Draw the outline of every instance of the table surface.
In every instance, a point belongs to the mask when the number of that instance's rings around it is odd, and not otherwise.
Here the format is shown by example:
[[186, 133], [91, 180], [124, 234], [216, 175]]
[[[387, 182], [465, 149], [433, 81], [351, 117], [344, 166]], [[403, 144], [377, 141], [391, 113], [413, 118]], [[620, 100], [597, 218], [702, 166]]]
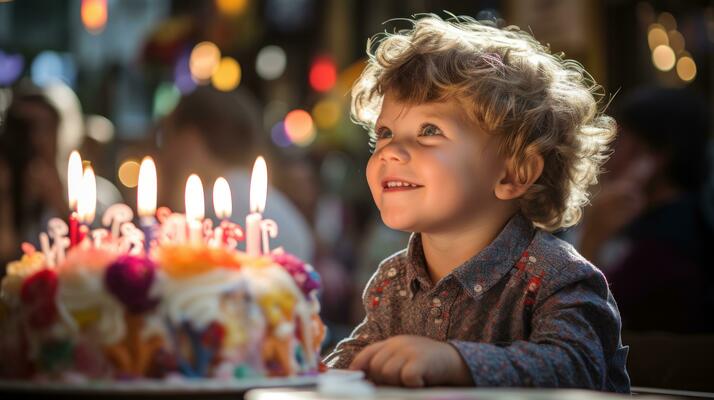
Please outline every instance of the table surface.
[[[381, 400], [411, 399], [418, 400], [465, 400], [469, 399], [490, 400], [602, 400], [632, 399], [632, 395], [626, 395], [574, 389], [523, 389], [501, 388], [437, 388], [415, 389], [385, 387], [373, 388], [372, 393], [362, 392], [359, 388], [355, 391], [360, 393], [348, 393], [350, 389], [345, 387], [342, 393], [321, 388], [315, 389], [258, 389], [249, 391], [245, 396], [245, 400], [272, 400], [276, 399], [285, 400], [322, 400], [326, 399]], [[664, 395], [638, 395], [637, 399], [672, 399]]]

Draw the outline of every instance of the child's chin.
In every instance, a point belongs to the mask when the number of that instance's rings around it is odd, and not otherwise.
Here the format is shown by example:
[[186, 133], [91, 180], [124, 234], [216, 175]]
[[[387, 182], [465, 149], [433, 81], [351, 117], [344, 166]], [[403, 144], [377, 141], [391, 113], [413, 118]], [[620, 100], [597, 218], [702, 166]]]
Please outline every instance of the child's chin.
[[410, 221], [407, 221], [401, 218], [391, 218], [382, 214], [382, 220], [386, 226], [390, 228], [390, 229], [408, 232], [416, 232], [416, 224]]

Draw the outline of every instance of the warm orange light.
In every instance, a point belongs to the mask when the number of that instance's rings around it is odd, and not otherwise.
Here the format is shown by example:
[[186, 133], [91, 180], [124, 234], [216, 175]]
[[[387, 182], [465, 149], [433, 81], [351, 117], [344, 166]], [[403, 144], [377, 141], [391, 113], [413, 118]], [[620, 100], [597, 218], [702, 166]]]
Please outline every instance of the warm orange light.
[[253, 166], [250, 189], [250, 208], [251, 212], [255, 212], [262, 213], [265, 207], [267, 192], [267, 166], [263, 157], [259, 156], [256, 160]]
[[215, 71], [211, 77], [212, 84], [217, 89], [223, 91], [230, 91], [234, 89], [239, 85], [241, 77], [241, 68], [238, 62], [233, 57], [223, 57], [220, 61]]
[[211, 77], [218, 67], [221, 57], [220, 49], [212, 42], [205, 41], [198, 44], [192, 50], [189, 61], [189, 66], [191, 74], [197, 81], [205, 81], [211, 78]]
[[78, 200], [78, 217], [80, 221], [86, 224], [91, 224], [94, 220], [96, 208], [96, 180], [95, 175], [91, 166], [85, 168], [82, 178], [81, 187], [81, 194]]
[[185, 199], [186, 217], [188, 221], [199, 221], [203, 220], [205, 207], [204, 206], [204, 194], [201, 179], [196, 174], [192, 174], [188, 178], [185, 189]]
[[96, 34], [101, 32], [105, 27], [108, 17], [107, 0], [82, 0], [81, 5], [81, 19], [86, 29], [91, 33]]
[[218, 10], [222, 13], [226, 15], [232, 16], [236, 16], [242, 14], [246, 9], [248, 4], [248, 0], [216, 0], [215, 2]]
[[139, 217], [153, 217], [156, 211], [157, 197], [157, 176], [155, 163], [151, 157], [144, 157], [141, 164], [139, 172], [137, 196], [137, 206]]
[[78, 202], [81, 192], [82, 178], [83, 174], [81, 157], [77, 151], [72, 151], [69, 158], [67, 181], [69, 206], [71, 210], [75, 211], [77, 210]]
[[314, 139], [316, 134], [312, 118], [308, 112], [304, 110], [299, 109], [291, 111], [287, 114], [284, 121], [285, 125], [285, 130], [289, 139], [296, 144], [304, 146], [311, 143]]
[[652, 61], [655, 67], [661, 71], [665, 72], [671, 70], [675, 66], [676, 58], [675, 54], [671, 47], [667, 45], [660, 45], [655, 48], [652, 52]]
[[229, 185], [225, 178], [219, 177], [215, 182], [213, 188], [213, 197], [214, 209], [216, 216], [220, 219], [225, 219], [230, 218], [232, 211], [232, 199]]

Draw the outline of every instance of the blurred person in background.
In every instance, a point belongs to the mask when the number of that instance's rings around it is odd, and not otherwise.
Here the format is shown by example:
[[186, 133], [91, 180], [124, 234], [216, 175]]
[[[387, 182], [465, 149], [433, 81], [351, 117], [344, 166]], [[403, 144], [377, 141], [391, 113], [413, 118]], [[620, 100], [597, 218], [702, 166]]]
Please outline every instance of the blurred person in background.
[[178, 211], [184, 210], [184, 193], [186, 180], [190, 174], [195, 173], [201, 178], [204, 188], [206, 215], [213, 214], [212, 190], [214, 181], [221, 175], [228, 181], [232, 196], [232, 220], [244, 227], [244, 217], [249, 214], [249, 197], [252, 165], [258, 155], [263, 155], [267, 159], [269, 182], [266, 205], [263, 215], [276, 221], [279, 227], [278, 237], [270, 241], [271, 249], [281, 246], [287, 251], [310, 263], [314, 261], [314, 240], [306, 219], [289, 199], [272, 185], [275, 180], [274, 176], [281, 173], [281, 167], [276, 163], [271, 161], [261, 143], [262, 129], [260, 121], [260, 110], [252, 96], [246, 91], [222, 92], [209, 87], [200, 87], [181, 99], [174, 110], [167, 116], [160, 127], [159, 138], [160, 147], [158, 172], [160, 203]]
[[666, 331], [680, 333], [714, 332], [714, 264], [710, 250], [714, 241], [712, 216], [714, 205], [708, 180], [712, 169], [707, 150], [710, 145], [707, 107], [699, 97], [684, 89], [647, 88], [638, 90], [624, 100], [615, 113], [620, 130], [600, 188], [592, 198], [592, 206], [588, 208], [580, 232], [579, 247], [583, 255], [597, 265], [602, 265], [623, 317], [623, 329], [634, 331]]
[[68, 207], [63, 184], [56, 166], [57, 154], [58, 130], [61, 118], [57, 109], [40, 88], [23, 83], [13, 94], [13, 99], [4, 116], [0, 125], [0, 264], [4, 270], [6, 262], [18, 257], [21, 252], [20, 243], [24, 241], [36, 242], [37, 235], [51, 217], [67, 214]]

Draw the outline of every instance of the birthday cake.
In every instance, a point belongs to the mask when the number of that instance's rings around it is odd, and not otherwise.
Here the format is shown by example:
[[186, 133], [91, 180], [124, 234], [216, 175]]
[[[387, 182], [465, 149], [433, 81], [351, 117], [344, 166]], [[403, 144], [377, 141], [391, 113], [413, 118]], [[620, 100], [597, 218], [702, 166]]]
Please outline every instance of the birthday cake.
[[22, 259], [8, 264], [0, 289], [0, 378], [81, 382], [89, 380], [148, 378], [214, 378], [227, 379], [315, 374], [324, 369], [319, 360], [320, 345], [325, 335], [325, 328], [319, 316], [319, 277], [310, 265], [279, 249], [252, 254], [237, 249], [235, 238], [242, 236], [241, 228], [229, 222], [213, 229], [209, 220], [203, 221], [197, 241], [175, 236], [176, 232], [187, 233], [186, 226], [170, 222], [185, 219], [181, 213], [159, 212], [150, 237], [132, 224], [131, 209], [125, 205], [115, 205], [102, 221], [108, 228], [82, 233], [71, 244], [67, 242], [68, 225], [58, 218], [50, 221], [49, 236], [41, 237], [41, 252], [25, 242]]

